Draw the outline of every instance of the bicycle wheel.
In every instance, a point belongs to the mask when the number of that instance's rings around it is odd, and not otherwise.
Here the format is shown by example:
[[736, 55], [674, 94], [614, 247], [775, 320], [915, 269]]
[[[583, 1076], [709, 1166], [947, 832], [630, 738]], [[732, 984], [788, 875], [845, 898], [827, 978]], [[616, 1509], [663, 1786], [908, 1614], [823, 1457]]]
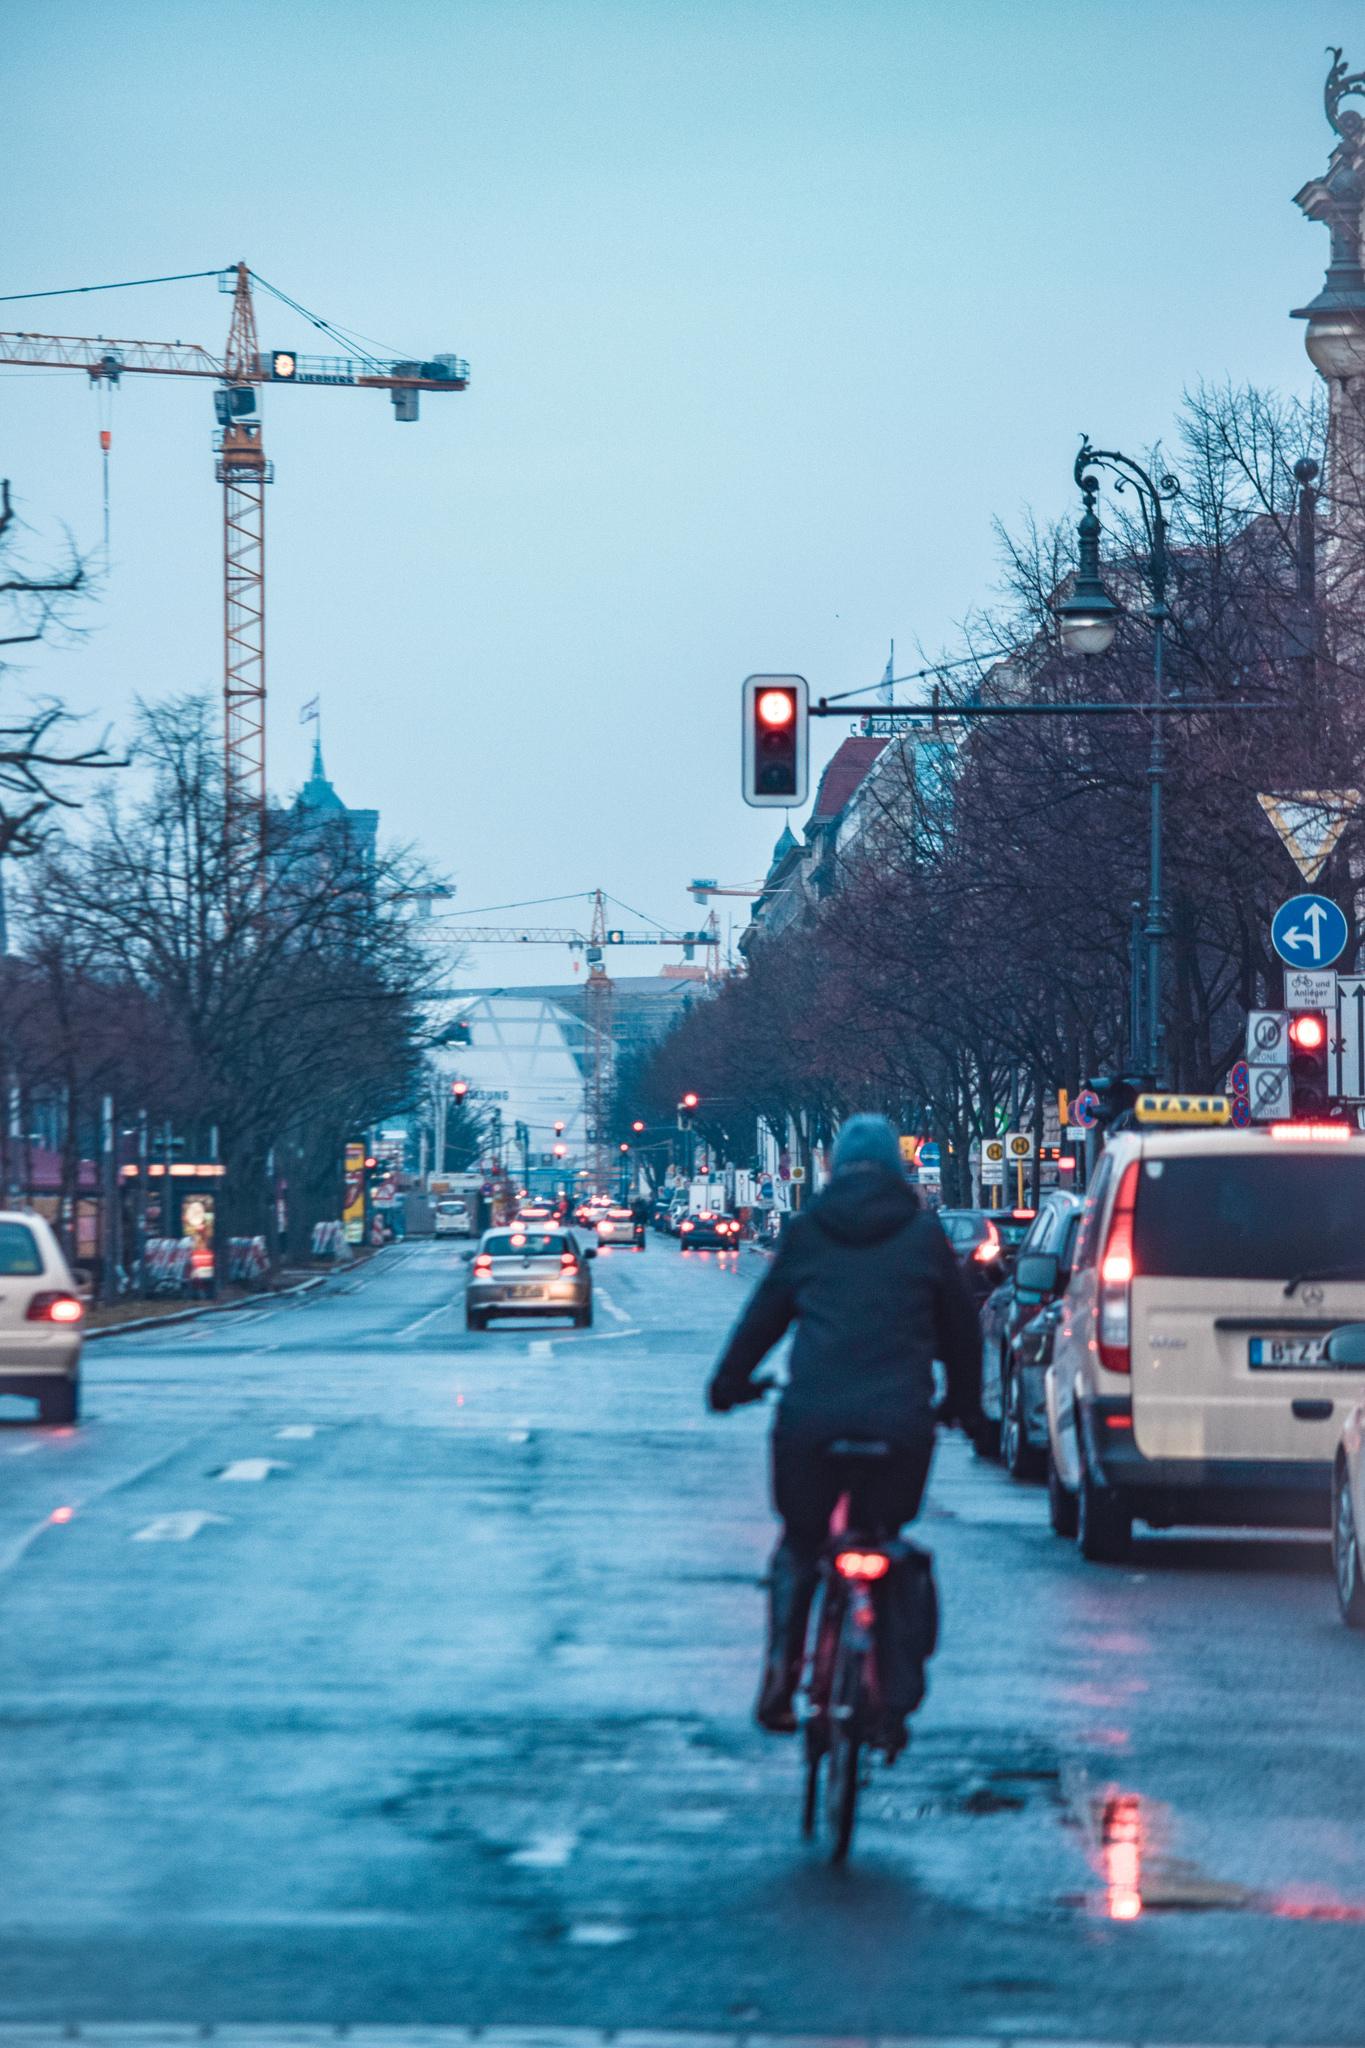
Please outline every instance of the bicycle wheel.
[[803, 1837], [810, 1839], [815, 1832], [819, 1809], [820, 1781], [821, 1768], [826, 1752], [823, 1736], [814, 1718], [807, 1720], [805, 1728], [805, 1771], [801, 1829]]
[[841, 1642], [836, 1662], [832, 1686], [825, 1805], [830, 1860], [834, 1864], [841, 1864], [847, 1856], [855, 1825], [862, 1737], [862, 1695], [866, 1651]]

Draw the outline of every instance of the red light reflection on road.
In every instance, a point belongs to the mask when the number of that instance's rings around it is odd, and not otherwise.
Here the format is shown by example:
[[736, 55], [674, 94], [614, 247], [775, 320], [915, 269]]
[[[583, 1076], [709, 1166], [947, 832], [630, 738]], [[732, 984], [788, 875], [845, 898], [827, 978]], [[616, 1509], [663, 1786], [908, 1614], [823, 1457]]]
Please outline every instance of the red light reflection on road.
[[1106, 1910], [1110, 1919], [1133, 1920], [1141, 1915], [1143, 1904], [1141, 1891], [1142, 1861], [1145, 1833], [1140, 1800], [1133, 1794], [1113, 1794], [1105, 1802], [1102, 1814], [1101, 1845], [1106, 1892]]
[[74, 1507], [67, 1505], [56, 1507], [51, 1513], [49, 1519], [51, 1523], [61, 1525], [69, 1523], [73, 1518], [75, 1511]]

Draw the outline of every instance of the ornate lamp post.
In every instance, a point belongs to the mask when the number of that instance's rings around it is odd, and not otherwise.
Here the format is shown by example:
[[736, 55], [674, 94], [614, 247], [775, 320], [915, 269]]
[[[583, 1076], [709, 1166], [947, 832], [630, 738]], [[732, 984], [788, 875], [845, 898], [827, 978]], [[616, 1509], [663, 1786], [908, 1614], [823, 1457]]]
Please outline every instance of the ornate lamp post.
[[1325, 174], [1303, 186], [1295, 202], [1309, 218], [1323, 222], [1331, 234], [1331, 252], [1323, 289], [1309, 305], [1295, 310], [1291, 317], [1306, 320], [1305, 346], [1312, 362], [1332, 390], [1335, 413], [1340, 387], [1365, 374], [1365, 272], [1362, 268], [1362, 212], [1365, 207], [1365, 117], [1341, 104], [1349, 96], [1365, 96], [1365, 72], [1349, 75], [1340, 48], [1335, 48], [1323, 95], [1328, 122], [1338, 139]]
[[1162, 821], [1165, 763], [1164, 633], [1168, 614], [1166, 597], [1169, 563], [1165, 507], [1180, 491], [1178, 479], [1167, 473], [1154, 481], [1140, 465], [1120, 452], [1094, 449], [1086, 436], [1074, 463], [1074, 478], [1085, 503], [1079, 527], [1079, 564], [1071, 594], [1056, 607], [1064, 644], [1072, 651], [1085, 655], [1104, 654], [1113, 643], [1122, 609], [1105, 588], [1099, 568], [1100, 523], [1094, 505], [1101, 484], [1096, 469], [1109, 470], [1117, 490], [1133, 489], [1138, 499], [1148, 544], [1147, 575], [1153, 597], [1146, 613], [1153, 626], [1153, 676], [1149, 767], [1149, 887], [1144, 928], [1146, 959], [1145, 1033], [1133, 1051], [1142, 1070], [1160, 1082], [1164, 1063], [1162, 996], [1164, 949], [1168, 925], [1163, 889]]

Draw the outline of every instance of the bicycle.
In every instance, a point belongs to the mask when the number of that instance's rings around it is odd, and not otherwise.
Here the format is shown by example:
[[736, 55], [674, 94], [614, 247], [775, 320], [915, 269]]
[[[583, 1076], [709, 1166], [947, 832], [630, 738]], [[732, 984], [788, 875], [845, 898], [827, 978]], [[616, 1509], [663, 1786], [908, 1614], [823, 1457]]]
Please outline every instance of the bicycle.
[[[847, 1441], [832, 1443], [828, 1454], [848, 1480], [831, 1519], [831, 1537], [822, 1557], [803, 1674], [805, 1758], [802, 1831], [809, 1840], [815, 1833], [821, 1809], [821, 1773], [825, 1773], [823, 1805], [830, 1863], [844, 1863], [853, 1837], [864, 1752], [879, 1748], [892, 1763], [907, 1741], [903, 1712], [888, 1712], [878, 1662], [878, 1588], [888, 1593], [897, 1568], [914, 1560], [925, 1576], [934, 1625], [918, 1648], [925, 1658], [932, 1650], [937, 1621], [928, 1553], [883, 1526], [862, 1526], [857, 1515], [859, 1482], [869, 1465], [892, 1455], [886, 1443]], [[881, 1630], [884, 1644], [888, 1639], [889, 1613]]]

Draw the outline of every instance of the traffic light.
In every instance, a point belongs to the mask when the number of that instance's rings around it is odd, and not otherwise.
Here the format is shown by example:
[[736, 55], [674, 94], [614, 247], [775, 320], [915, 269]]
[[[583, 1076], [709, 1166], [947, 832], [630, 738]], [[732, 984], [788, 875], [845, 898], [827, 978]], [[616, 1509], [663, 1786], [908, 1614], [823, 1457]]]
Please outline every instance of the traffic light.
[[751, 676], [744, 682], [742, 698], [743, 799], [754, 807], [795, 807], [804, 804], [808, 789], [808, 683], [800, 676]]
[[557, 1119], [554, 1123], [554, 1130], [556, 1137], [562, 1136], [565, 1126], [563, 1119]]
[[646, 1126], [643, 1120], [637, 1119], [632, 1122], [631, 1129], [638, 1136], [645, 1132]]
[[1293, 1013], [1288, 1024], [1291, 1117], [1322, 1117], [1330, 1110], [1329, 1073], [1330, 1036], [1327, 1014], [1321, 1011], [1306, 1010]]
[[1139, 1094], [1150, 1085], [1145, 1077], [1121, 1076], [1098, 1076], [1086, 1083], [1099, 1097], [1099, 1106], [1096, 1115], [1096, 1126], [1105, 1131], [1128, 1127], [1132, 1120], [1132, 1114]]
[[469, 1086], [468, 1082], [462, 1079], [456, 1079], [451, 1086], [451, 1093], [453, 1101], [458, 1105], [463, 1104], [467, 1095]]

